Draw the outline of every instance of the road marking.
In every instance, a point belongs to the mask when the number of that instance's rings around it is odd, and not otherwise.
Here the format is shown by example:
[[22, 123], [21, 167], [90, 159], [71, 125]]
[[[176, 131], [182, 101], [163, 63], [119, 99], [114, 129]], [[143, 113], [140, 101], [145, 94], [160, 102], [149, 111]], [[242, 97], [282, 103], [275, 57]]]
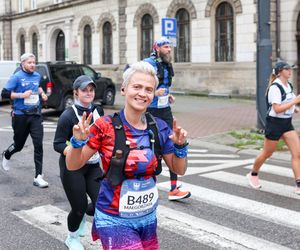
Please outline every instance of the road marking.
[[[254, 160], [255, 159], [237, 160], [189, 160], [188, 158], [188, 167], [185, 176], [190, 175], [199, 174], [212, 171], [216, 171], [224, 169], [246, 165], [253, 162]], [[221, 164], [211, 166], [203, 167], [190, 167], [189, 168], [190, 164], [195, 164], [197, 163], [214, 164], [219, 163]], [[163, 161], [163, 169], [161, 175], [169, 177], [169, 170], [165, 163]]]
[[194, 241], [196, 241], [205, 245], [210, 246], [216, 249], [235, 249], [239, 250], [248, 249], [255, 249], [259, 250], [264, 249], [272, 249], [285, 250], [290, 249], [285, 247], [265, 240], [260, 238], [231, 229], [185, 213], [175, 210], [169, 208], [165, 206], [159, 205], [157, 212], [158, 222], [158, 226], [160, 227], [189, 238]]
[[205, 153], [209, 151], [206, 149], [195, 149], [189, 148], [188, 151], [190, 153]]
[[189, 151], [188, 158], [192, 158], [196, 157], [203, 158], [205, 157], [210, 158], [238, 158], [241, 156], [234, 154], [200, 154], [190, 153]]
[[[241, 250], [248, 249], [270, 249], [287, 250], [288, 248], [282, 246], [232, 229], [210, 222], [164, 206], [159, 206], [157, 211], [158, 221], [158, 226], [162, 228], [184, 236], [200, 243], [220, 249], [220, 248]], [[64, 242], [67, 236], [67, 212], [52, 205], [47, 205], [43, 206], [37, 207], [27, 210], [11, 212], [15, 215], [31, 225], [40, 229], [55, 238], [63, 242]], [[102, 249], [100, 241], [93, 242], [88, 234], [86, 237], [82, 237], [81, 241], [86, 250]], [[91, 228], [91, 223], [87, 222], [89, 233]]]
[[[38, 228], [43, 231], [47, 233], [53, 237], [63, 242], [66, 240], [68, 231], [67, 226], [67, 219], [68, 213], [63, 210], [51, 205], [46, 205], [44, 206], [35, 207], [29, 210], [26, 210], [11, 212], [15, 215], [31, 225]], [[92, 241], [90, 231], [91, 233], [91, 223], [87, 221], [87, 236], [81, 238], [81, 242], [83, 246], [84, 246], [86, 250], [91, 250], [102, 249], [101, 243], [99, 240], [95, 242]]]
[[[51, 133], [56, 131], [57, 123], [53, 122], [43, 122], [44, 128], [44, 132]], [[11, 126], [8, 126], [0, 128], [0, 133], [1, 131], [4, 132], [2, 131], [7, 132], [13, 132], [13, 130]]]
[[[260, 179], [260, 184], [261, 182], [262, 187], [259, 191], [263, 191], [295, 199], [300, 199], [300, 195], [295, 194], [295, 187], [267, 181]], [[217, 171], [219, 172], [214, 172], [205, 174], [201, 174], [200, 176], [219, 181], [236, 185], [252, 188], [248, 185], [248, 181], [245, 176], [240, 175], [226, 172], [222, 171]]]
[[[220, 170], [239, 166], [251, 163], [253, 162], [253, 159], [249, 159], [247, 160], [188, 160], [188, 165], [198, 163], [204, 163], [208, 164], [223, 163], [221, 164], [212, 166], [204, 167], [188, 167], [185, 176], [199, 174], [207, 172]], [[169, 177], [169, 169], [163, 161], [163, 169], [161, 175], [168, 177]]]
[[[223, 208], [262, 219], [284, 226], [299, 230], [300, 213], [295, 211], [279, 207], [274, 206], [260, 202], [236, 196], [206, 188], [194, 185], [187, 183], [181, 182], [185, 189], [190, 191], [193, 198], [200, 201], [205, 203]], [[165, 191], [169, 191], [169, 187], [170, 183], [168, 182], [157, 183], [157, 187]]]
[[[267, 164], [263, 164], [259, 171], [260, 172], [264, 172], [266, 173], [278, 175], [286, 177], [294, 178], [294, 175], [291, 168], [282, 167], [274, 165]], [[252, 169], [252, 165], [248, 165], [250, 166], [245, 166], [246, 169]]]

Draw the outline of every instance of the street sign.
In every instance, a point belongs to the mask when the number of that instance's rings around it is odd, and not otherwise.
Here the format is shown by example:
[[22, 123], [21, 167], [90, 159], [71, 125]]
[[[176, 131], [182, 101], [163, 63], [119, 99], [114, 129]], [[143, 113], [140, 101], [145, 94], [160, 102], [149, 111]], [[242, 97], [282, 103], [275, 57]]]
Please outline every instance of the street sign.
[[177, 33], [177, 22], [176, 18], [162, 18], [162, 36], [169, 37], [176, 37]]

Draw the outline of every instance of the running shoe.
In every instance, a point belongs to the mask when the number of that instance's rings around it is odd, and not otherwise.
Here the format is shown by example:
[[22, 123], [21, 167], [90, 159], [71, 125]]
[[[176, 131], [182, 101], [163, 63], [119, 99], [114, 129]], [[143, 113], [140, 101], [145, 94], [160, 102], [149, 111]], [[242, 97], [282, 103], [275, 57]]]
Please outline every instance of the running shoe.
[[299, 195], [300, 195], [300, 187], [296, 187], [295, 193]]
[[76, 237], [72, 236], [69, 234], [65, 242], [65, 243], [69, 250], [84, 250], [84, 248], [80, 241], [79, 237], [77, 235]]
[[260, 189], [261, 187], [261, 186], [259, 182], [259, 178], [260, 177], [251, 175], [251, 172], [246, 175], [246, 176], [248, 180], [249, 185], [253, 188], [256, 189]]
[[78, 230], [80, 238], [81, 237], [82, 237], [86, 236], [87, 228], [86, 221], [86, 217], [84, 216], [81, 222]]
[[47, 182], [43, 179], [43, 175], [38, 175], [35, 179], [34, 177], [33, 185], [41, 188], [45, 188], [48, 187], [48, 182]]
[[191, 193], [187, 191], [180, 191], [179, 188], [175, 188], [175, 189], [169, 192], [168, 193], [168, 198], [170, 201], [179, 200], [186, 198], [189, 198], [191, 195]]
[[10, 167], [10, 160], [6, 159], [5, 154], [5, 150], [2, 154], [2, 167], [5, 171], [9, 171]]

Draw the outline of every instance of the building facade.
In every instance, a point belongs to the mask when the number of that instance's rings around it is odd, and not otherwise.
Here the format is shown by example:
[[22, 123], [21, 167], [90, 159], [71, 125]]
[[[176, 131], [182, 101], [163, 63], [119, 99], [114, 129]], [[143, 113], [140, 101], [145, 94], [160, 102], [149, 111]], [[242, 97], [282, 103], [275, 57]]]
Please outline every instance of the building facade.
[[[256, 93], [257, 9], [257, 0], [114, 0], [0, 0], [0, 60], [18, 60], [21, 54], [25, 52], [32, 52], [37, 55], [38, 61], [59, 61], [63, 60], [81, 62], [89, 64], [106, 76], [113, 78], [116, 83], [120, 83], [122, 72], [126, 64], [135, 62], [149, 56], [153, 41], [162, 36], [162, 18], [176, 18], [177, 24], [177, 37], [173, 55], [175, 75], [174, 90], [211, 94], [209, 93], [254, 97]], [[297, 69], [300, 63], [300, 0], [270, 0], [272, 53], [272, 58], [274, 62], [279, 58], [296, 65], [293, 81], [299, 90], [300, 76], [297, 77]]]

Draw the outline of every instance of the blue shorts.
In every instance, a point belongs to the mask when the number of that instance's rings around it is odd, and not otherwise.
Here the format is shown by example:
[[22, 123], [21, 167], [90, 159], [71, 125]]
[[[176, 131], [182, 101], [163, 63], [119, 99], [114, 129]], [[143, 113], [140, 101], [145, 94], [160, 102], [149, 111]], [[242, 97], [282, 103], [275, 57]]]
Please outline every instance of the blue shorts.
[[113, 216], [102, 212], [97, 209], [95, 210], [92, 234], [94, 240], [100, 239], [104, 250], [108, 249], [129, 250], [153, 249], [154, 250], [159, 248], [157, 236], [156, 232], [157, 224], [156, 211], [144, 216], [136, 218], [122, 218], [117, 216]]

